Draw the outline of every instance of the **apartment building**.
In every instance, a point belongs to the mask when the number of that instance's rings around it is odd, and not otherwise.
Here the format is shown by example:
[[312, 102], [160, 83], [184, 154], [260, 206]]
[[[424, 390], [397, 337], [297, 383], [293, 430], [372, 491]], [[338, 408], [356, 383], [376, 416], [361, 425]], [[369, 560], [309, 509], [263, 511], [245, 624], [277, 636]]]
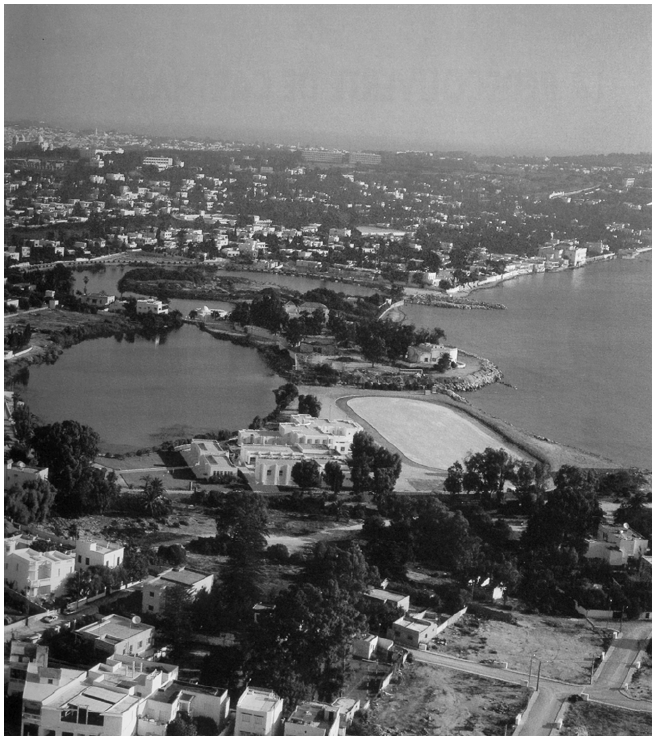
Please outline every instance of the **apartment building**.
[[23, 722], [22, 735], [58, 736], [63, 735], [141, 736], [146, 735], [166, 735], [166, 726], [182, 711], [192, 716], [210, 717], [220, 728], [224, 725], [228, 710], [228, 694], [225, 690], [178, 682], [178, 666], [150, 662], [115, 654], [86, 671], [37, 667], [35, 663], [29, 666], [23, 696]]
[[363, 152], [351, 152], [348, 159], [350, 164], [379, 165], [382, 161], [381, 155], [373, 153]]
[[338, 736], [340, 725], [340, 707], [316, 702], [304, 702], [299, 704], [284, 724], [284, 736]]
[[76, 569], [83, 570], [93, 566], [103, 566], [111, 568], [115, 568], [121, 565], [124, 559], [124, 546], [108, 542], [99, 542], [83, 540], [76, 540]]
[[248, 686], [237, 701], [234, 734], [236, 736], [279, 736], [282, 731], [282, 724], [283, 700], [276, 694], [270, 690]]
[[75, 569], [75, 556], [71, 553], [66, 553], [55, 550], [44, 552], [40, 552], [31, 548], [28, 543], [20, 537], [5, 538], [4, 573], [5, 583], [9, 585], [29, 598], [46, 597], [52, 594], [58, 597], [63, 591], [63, 584], [69, 574], [73, 573]]
[[163, 157], [150, 156], [144, 158], [143, 163], [144, 166], [153, 166], [157, 167], [159, 171], [162, 171], [172, 167], [173, 165], [173, 158]]
[[191, 570], [186, 568], [175, 568], [163, 573], [158, 577], [148, 581], [144, 585], [142, 591], [142, 613], [147, 614], [159, 614], [163, 611], [166, 600], [166, 591], [173, 586], [184, 586], [193, 597], [201, 590], [211, 591], [214, 581], [214, 574]]

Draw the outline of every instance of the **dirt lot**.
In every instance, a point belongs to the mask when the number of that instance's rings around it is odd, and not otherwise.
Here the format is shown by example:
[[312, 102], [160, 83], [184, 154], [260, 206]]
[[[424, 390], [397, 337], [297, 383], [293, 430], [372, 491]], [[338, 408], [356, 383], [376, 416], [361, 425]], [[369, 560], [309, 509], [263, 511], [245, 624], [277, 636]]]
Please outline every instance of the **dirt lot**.
[[648, 701], [652, 699], [652, 660], [650, 655], [643, 651], [640, 658], [641, 662], [641, 668], [634, 673], [629, 687], [628, 692], [633, 699], [642, 700]]
[[588, 678], [593, 658], [601, 653], [601, 641], [589, 628], [582, 619], [545, 618], [514, 613], [518, 626], [499, 621], [478, 619], [466, 614], [461, 621], [446, 630], [441, 636], [448, 644], [440, 650], [446, 654], [479, 661], [494, 660], [508, 663], [508, 668], [528, 672], [534, 655], [533, 672], [537, 671], [537, 659], [542, 661], [541, 672], [544, 677], [575, 683], [584, 683]]
[[407, 667], [399, 685], [390, 685], [379, 700], [373, 703], [369, 721], [381, 727], [384, 735], [503, 735], [506, 724], [510, 730], [515, 716], [525, 707], [529, 695], [525, 688], [493, 680], [483, 679], [442, 668], [417, 663]]
[[616, 708], [612, 708], [597, 704], [581, 701], [568, 706], [565, 717], [563, 726], [559, 734], [563, 736], [583, 735], [592, 736], [652, 736], [652, 716], [649, 714]]

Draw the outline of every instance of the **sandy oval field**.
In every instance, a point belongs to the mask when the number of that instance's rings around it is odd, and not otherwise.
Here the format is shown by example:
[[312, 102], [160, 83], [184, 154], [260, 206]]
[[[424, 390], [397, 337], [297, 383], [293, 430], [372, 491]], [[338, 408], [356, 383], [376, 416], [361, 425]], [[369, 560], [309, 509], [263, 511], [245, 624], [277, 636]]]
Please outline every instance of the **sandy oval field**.
[[348, 401], [348, 406], [375, 429], [388, 441], [400, 450], [411, 461], [428, 467], [445, 470], [458, 460], [462, 461], [468, 454], [481, 451], [488, 447], [497, 449], [502, 448], [518, 459], [531, 459], [525, 454], [504, 442], [498, 435], [482, 424], [450, 408], [418, 400], [403, 398], [377, 397], [357, 397]]

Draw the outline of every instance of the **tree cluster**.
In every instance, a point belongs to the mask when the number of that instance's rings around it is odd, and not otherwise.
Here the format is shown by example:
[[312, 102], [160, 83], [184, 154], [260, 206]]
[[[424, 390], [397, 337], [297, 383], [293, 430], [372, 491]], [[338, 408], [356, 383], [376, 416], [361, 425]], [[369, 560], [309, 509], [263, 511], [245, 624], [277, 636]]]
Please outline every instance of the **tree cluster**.
[[378, 445], [368, 433], [361, 431], [354, 435], [349, 463], [354, 492], [359, 493], [371, 491], [381, 496], [391, 493], [400, 474], [402, 465], [400, 456]]

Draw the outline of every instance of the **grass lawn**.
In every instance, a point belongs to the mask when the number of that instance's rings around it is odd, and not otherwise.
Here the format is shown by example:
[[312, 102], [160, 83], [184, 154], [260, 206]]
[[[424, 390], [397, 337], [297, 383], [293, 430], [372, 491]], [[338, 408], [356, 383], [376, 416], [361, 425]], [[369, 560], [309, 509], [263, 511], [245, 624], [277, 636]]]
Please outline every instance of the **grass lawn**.
[[571, 704], [568, 708], [560, 735], [617, 736], [652, 736], [652, 718], [650, 714], [610, 707], [582, 701]]
[[457, 460], [461, 461], [470, 453], [482, 451], [487, 447], [506, 449], [514, 458], [525, 459], [526, 455], [503, 441], [501, 437], [480, 423], [450, 408], [419, 400], [404, 398], [374, 397], [359, 397], [348, 400], [348, 406], [359, 416], [365, 420], [410, 460], [424, 466], [445, 470]]

